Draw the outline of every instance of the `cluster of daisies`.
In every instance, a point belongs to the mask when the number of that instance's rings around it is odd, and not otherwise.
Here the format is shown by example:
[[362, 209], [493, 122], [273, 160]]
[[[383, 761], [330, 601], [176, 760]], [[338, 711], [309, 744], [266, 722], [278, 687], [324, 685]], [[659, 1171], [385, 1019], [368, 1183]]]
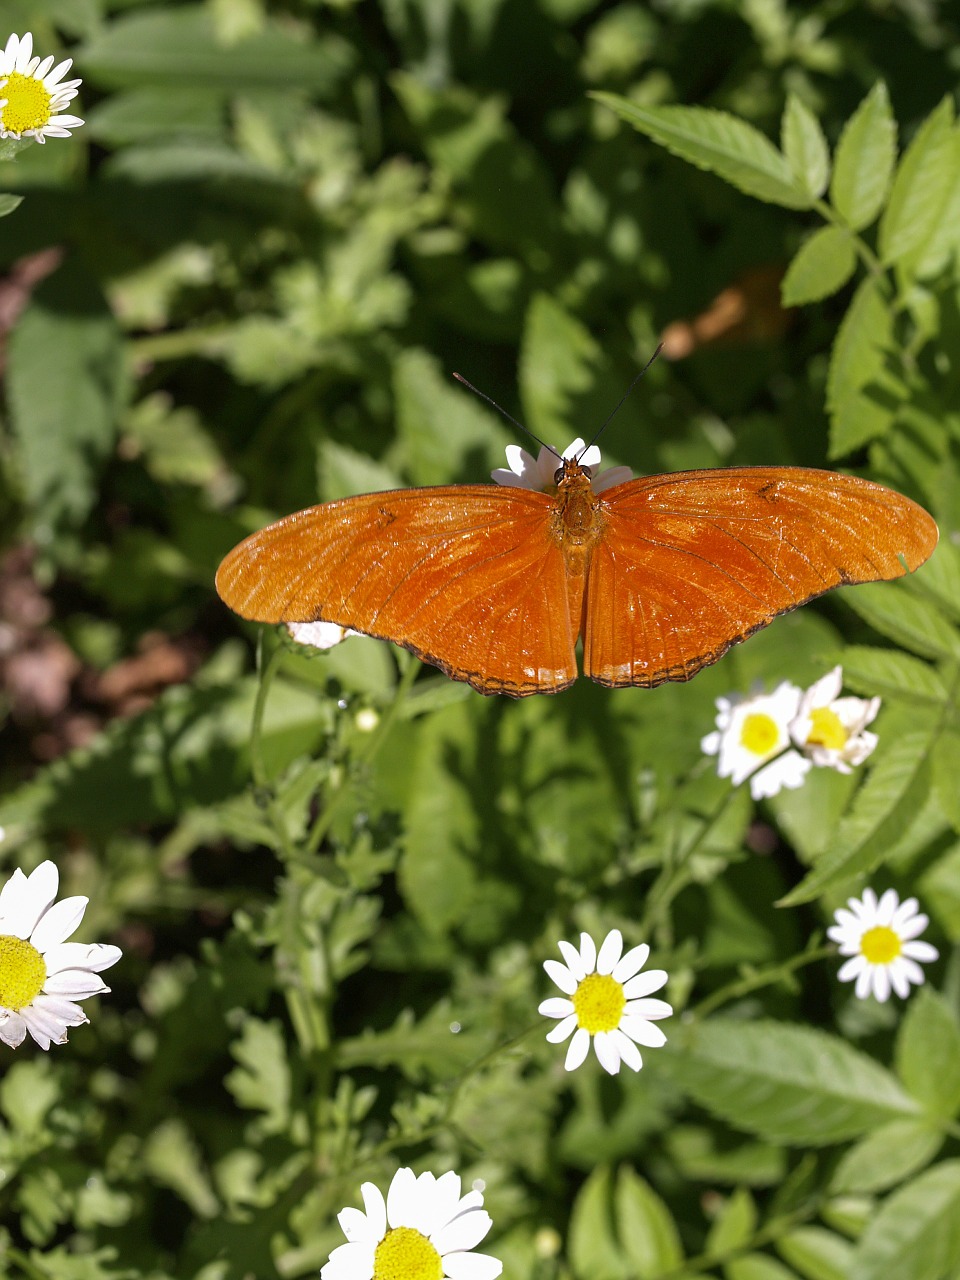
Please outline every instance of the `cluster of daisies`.
[[63, 114], [64, 108], [75, 98], [81, 79], [64, 80], [72, 65], [72, 59], [67, 59], [56, 64], [52, 55], [42, 59], [33, 55], [33, 35], [29, 32], [22, 36], [11, 34], [0, 56], [0, 139], [32, 137], [42, 144], [47, 137], [69, 137], [72, 130], [84, 124], [82, 119], [70, 114]]

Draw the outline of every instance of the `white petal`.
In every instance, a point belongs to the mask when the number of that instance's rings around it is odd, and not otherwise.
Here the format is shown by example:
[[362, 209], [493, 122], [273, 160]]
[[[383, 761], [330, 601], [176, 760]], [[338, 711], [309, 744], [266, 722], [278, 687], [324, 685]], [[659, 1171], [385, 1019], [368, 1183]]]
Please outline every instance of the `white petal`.
[[43, 952], [48, 976], [64, 968], [83, 968], [93, 972], [101, 972], [110, 967], [123, 957], [121, 948], [107, 944], [90, 944], [62, 943]]
[[625, 1016], [621, 1020], [619, 1029], [632, 1040], [649, 1048], [660, 1048], [666, 1043], [667, 1038], [663, 1031], [656, 1024], [640, 1018]]
[[328, 1261], [321, 1269], [321, 1280], [372, 1280], [374, 1268], [375, 1247], [370, 1245], [349, 1243], [338, 1247], [333, 1250]]
[[27, 938], [33, 933], [37, 923], [55, 900], [59, 883], [59, 874], [54, 862], [47, 860], [35, 869], [20, 888], [17, 904], [17, 913], [26, 932], [16, 931], [16, 936]]
[[573, 1003], [568, 999], [561, 997], [552, 997], [542, 1001], [538, 1008], [540, 1014], [548, 1017], [565, 1018], [574, 1012]]
[[17, 1048], [24, 1041], [26, 1034], [26, 1023], [20, 1014], [11, 1010], [4, 1010], [0, 1016], [0, 1039], [10, 1047]]
[[610, 975], [619, 961], [623, 950], [623, 939], [620, 930], [614, 929], [608, 933], [601, 946], [597, 960], [597, 972], [606, 975]]
[[[60, 63], [48, 74], [44, 74], [45, 84], [48, 91], [53, 89], [63, 78], [71, 68], [73, 60], [68, 58]], [[54, 58], [50, 57], [49, 62], [52, 64]]]
[[589, 1033], [583, 1028], [578, 1028], [569, 1045], [564, 1065], [566, 1071], [572, 1071], [578, 1068], [584, 1061], [589, 1050], [590, 1040]]
[[932, 962], [939, 958], [939, 951], [929, 943], [922, 941], [908, 941], [903, 944], [902, 951], [903, 955], [917, 961], [926, 962]]
[[872, 978], [873, 976], [873, 993], [878, 1001], [884, 1002], [889, 998], [891, 986], [888, 967], [883, 965], [873, 966]]
[[617, 1043], [608, 1032], [600, 1031], [594, 1037], [594, 1049], [598, 1060], [605, 1071], [612, 1075], [619, 1073], [621, 1059], [618, 1050]]
[[353, 1207], [345, 1207], [336, 1217], [345, 1237], [348, 1242], [354, 1243], [366, 1238], [368, 1230], [367, 1216], [362, 1211]]
[[411, 1168], [401, 1168], [395, 1174], [388, 1189], [387, 1202], [387, 1219], [391, 1227], [406, 1226], [415, 1226], [417, 1203], [415, 1176]]
[[597, 948], [590, 934], [582, 931], [580, 939], [580, 950], [581, 960], [585, 974], [594, 972], [597, 959]]
[[656, 1021], [671, 1017], [673, 1013], [673, 1007], [667, 1002], [657, 999], [646, 998], [628, 1002], [624, 1007], [624, 1016], [639, 1017], [649, 1021]]
[[376, 1243], [380, 1242], [386, 1233], [387, 1227], [386, 1202], [379, 1188], [373, 1183], [367, 1182], [361, 1185], [361, 1194], [369, 1226], [369, 1239]]
[[450, 1254], [443, 1259], [444, 1275], [451, 1280], [496, 1280], [503, 1270], [503, 1265], [501, 1261], [488, 1255], [470, 1252]]
[[[910, 980], [905, 966], [911, 962], [905, 961], [903, 957], [898, 957], [887, 966], [887, 972], [893, 991], [903, 1000], [909, 995], [910, 987]], [[922, 971], [918, 970], [922, 983]]]
[[491, 1215], [481, 1208], [474, 1208], [460, 1215], [429, 1237], [440, 1255], [472, 1249], [487, 1235], [492, 1225]]
[[609, 1033], [616, 1046], [620, 1059], [631, 1069], [638, 1072], [642, 1067], [642, 1057], [634, 1042], [621, 1030], [617, 1029]]
[[434, 1195], [435, 1215], [436, 1222], [429, 1235], [432, 1240], [435, 1231], [453, 1220], [458, 1214], [467, 1211], [461, 1201], [461, 1178], [454, 1171], [448, 1171], [437, 1179]]
[[546, 1040], [551, 1043], [560, 1043], [567, 1039], [577, 1027], [578, 1020], [575, 1013], [570, 1015], [551, 1030], [546, 1036]]
[[571, 943], [567, 941], [559, 941], [558, 946], [568, 968], [578, 983], [586, 974], [582, 962], [579, 950]]
[[50, 907], [43, 915], [30, 937], [31, 944], [42, 954], [49, 947], [58, 945], [66, 940], [80, 924], [89, 899], [83, 896], [72, 896], [64, 899]]
[[567, 995], [573, 995], [577, 988], [578, 982], [566, 967], [559, 962], [552, 960], [545, 960], [543, 964], [544, 969], [553, 982]]
[[[867, 971], [869, 967], [864, 957], [858, 953], [846, 962], [839, 970], [837, 976], [839, 981], [843, 982], [850, 981]], [[860, 997], [860, 985], [858, 984], [857, 993]]]
[[648, 995], [664, 986], [669, 978], [665, 970], [648, 970], [629, 980], [624, 986], [624, 993], [628, 1000], [635, 999]]
[[637, 975], [649, 957], [650, 949], [647, 944], [641, 944], [626, 952], [617, 963], [611, 975], [615, 980], [623, 984]]
[[47, 977], [42, 988], [45, 994], [68, 996], [74, 999], [84, 999], [92, 996], [109, 992], [110, 988], [96, 975], [87, 970], [65, 969]]
[[876, 917], [879, 924], [889, 926], [897, 909], [899, 901], [896, 891], [891, 888], [886, 890], [880, 900], [877, 908]]

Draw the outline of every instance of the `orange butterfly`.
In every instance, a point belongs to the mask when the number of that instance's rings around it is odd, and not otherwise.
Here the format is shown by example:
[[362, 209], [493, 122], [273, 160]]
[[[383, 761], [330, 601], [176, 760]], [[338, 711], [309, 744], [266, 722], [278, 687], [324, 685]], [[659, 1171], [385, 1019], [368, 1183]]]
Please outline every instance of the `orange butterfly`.
[[937, 524], [919, 505], [893, 491], [860, 478], [798, 467], [748, 467], [692, 471], [632, 479], [626, 467], [598, 474], [599, 451], [576, 440], [562, 458], [545, 448], [536, 460], [514, 445], [507, 452], [513, 470], [494, 472], [498, 485], [452, 485], [381, 492], [342, 499], [295, 513], [244, 540], [227, 555], [218, 569], [215, 586], [225, 603], [244, 618], [268, 623], [325, 621], [396, 643], [483, 693], [518, 697], [565, 690], [577, 677], [576, 643], [582, 637], [584, 674], [603, 685], [651, 687], [668, 680], [684, 681], [774, 618], [837, 586], [896, 578], [924, 563], [938, 542]]

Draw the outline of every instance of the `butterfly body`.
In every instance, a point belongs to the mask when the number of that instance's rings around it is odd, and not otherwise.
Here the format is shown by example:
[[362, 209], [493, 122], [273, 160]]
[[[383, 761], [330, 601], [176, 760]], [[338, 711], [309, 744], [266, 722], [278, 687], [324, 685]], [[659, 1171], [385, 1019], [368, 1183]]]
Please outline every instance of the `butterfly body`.
[[937, 544], [937, 526], [921, 507], [891, 490], [859, 478], [800, 468], [737, 468], [686, 472], [629, 480], [595, 493], [589, 469], [568, 458], [556, 473], [554, 492], [476, 484], [400, 490], [347, 498], [301, 511], [247, 538], [226, 557], [217, 573], [217, 589], [226, 603], [243, 617], [265, 622], [327, 621], [405, 646], [424, 660], [481, 691], [517, 697], [565, 689], [577, 678], [576, 644], [582, 638], [584, 675], [603, 685], [650, 687], [668, 680], [686, 680], [775, 617], [839, 585], [899, 577], [923, 562]]

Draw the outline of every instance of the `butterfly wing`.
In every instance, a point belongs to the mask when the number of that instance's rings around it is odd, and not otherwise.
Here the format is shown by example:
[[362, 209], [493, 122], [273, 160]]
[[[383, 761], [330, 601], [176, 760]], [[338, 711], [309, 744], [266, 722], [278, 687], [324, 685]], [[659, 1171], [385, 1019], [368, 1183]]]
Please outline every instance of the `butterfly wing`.
[[555, 500], [542, 492], [485, 485], [398, 490], [344, 499], [300, 511], [249, 537], [230, 552], [217, 571], [216, 587], [224, 602], [243, 617], [268, 623], [324, 620], [400, 644], [456, 679], [466, 681], [481, 692], [520, 696], [563, 689], [576, 680], [575, 630], [571, 625], [562, 552], [549, 527]]
[[601, 684], [652, 686], [668, 680], [685, 680], [771, 620], [836, 586], [895, 578], [923, 563], [936, 545], [939, 531], [931, 517], [914, 502], [886, 488], [858, 478], [809, 469], [785, 467], [693, 471], [632, 481], [601, 494], [604, 528], [590, 561], [584, 616], [584, 673]]

